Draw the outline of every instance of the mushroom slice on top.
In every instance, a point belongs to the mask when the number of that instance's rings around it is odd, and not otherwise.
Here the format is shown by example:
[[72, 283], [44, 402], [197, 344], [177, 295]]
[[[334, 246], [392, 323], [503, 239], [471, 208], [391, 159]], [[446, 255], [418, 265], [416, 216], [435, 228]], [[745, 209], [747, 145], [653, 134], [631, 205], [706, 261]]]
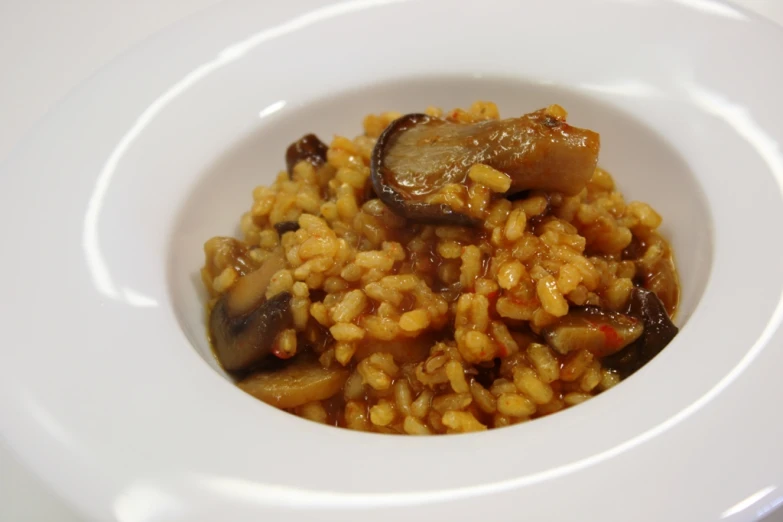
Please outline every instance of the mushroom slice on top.
[[504, 195], [508, 197], [526, 190], [536, 189], [556, 191], [569, 195], [578, 194], [590, 179], [596, 167], [600, 145], [599, 135], [595, 132], [570, 126], [564, 120], [543, 109], [517, 118], [483, 121], [476, 123], [455, 123], [423, 114], [408, 114], [392, 122], [381, 135], [376, 143], [371, 160], [372, 183], [377, 196], [396, 213], [413, 221], [434, 224], [475, 225], [474, 219], [444, 204], [427, 203], [427, 199], [447, 184], [466, 183], [470, 168], [477, 164], [487, 165], [509, 176], [510, 184]]

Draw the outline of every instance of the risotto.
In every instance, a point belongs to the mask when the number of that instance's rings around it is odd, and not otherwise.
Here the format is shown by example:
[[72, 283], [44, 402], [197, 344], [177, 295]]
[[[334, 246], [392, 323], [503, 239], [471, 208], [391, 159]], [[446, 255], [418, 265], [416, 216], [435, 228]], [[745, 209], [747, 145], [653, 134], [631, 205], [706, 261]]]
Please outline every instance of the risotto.
[[365, 117], [362, 134], [353, 139], [336, 135], [328, 146], [312, 133], [293, 143], [285, 153], [286, 167], [271, 185], [254, 188], [252, 206], [239, 220], [244, 238], [217, 237], [207, 240], [202, 280], [211, 297], [207, 306], [210, 339], [219, 363], [236, 378], [238, 387], [262, 401], [312, 421], [363, 431], [418, 435], [478, 431], [520, 423], [576, 405], [616, 385], [659, 353], [678, 332], [670, 319], [678, 308], [679, 286], [670, 246], [657, 230], [663, 219], [648, 203], [625, 201], [609, 173], [598, 167], [599, 135], [567, 124], [565, 110], [556, 105], [516, 118], [500, 119], [496, 104], [476, 101], [469, 109], [443, 112], [430, 106], [423, 114], [382, 113]]

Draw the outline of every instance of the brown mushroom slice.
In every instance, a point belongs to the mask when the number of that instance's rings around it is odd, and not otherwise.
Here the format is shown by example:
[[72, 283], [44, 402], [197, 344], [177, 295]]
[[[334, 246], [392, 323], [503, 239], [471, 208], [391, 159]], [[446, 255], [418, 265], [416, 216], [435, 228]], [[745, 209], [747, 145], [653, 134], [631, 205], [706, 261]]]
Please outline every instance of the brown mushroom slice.
[[323, 165], [326, 161], [328, 148], [316, 135], [311, 133], [304, 136], [289, 146], [286, 151], [286, 164], [289, 177], [292, 176], [295, 165], [301, 161], [306, 160], [310, 162], [317, 167]]
[[368, 357], [374, 353], [389, 353], [397, 363], [403, 364], [420, 362], [426, 359], [429, 355], [431, 347], [436, 343], [437, 339], [436, 335], [431, 335], [425, 334], [420, 336], [412, 338], [403, 338], [392, 340], [388, 340], [366, 339], [360, 342], [354, 355], [354, 361], [360, 361]]
[[602, 364], [606, 367], [617, 370], [621, 377], [624, 378], [634, 373], [658, 354], [670, 343], [677, 334], [679, 330], [672, 322], [663, 303], [654, 292], [643, 288], [635, 288], [631, 297], [628, 313], [633, 316], [641, 319], [644, 324], [644, 333], [638, 340], [621, 351], [603, 359]]
[[597, 307], [585, 307], [572, 310], [552, 326], [546, 329], [543, 334], [547, 344], [560, 353], [564, 354], [582, 349], [586, 349], [598, 357], [604, 357], [617, 352], [634, 342], [642, 336], [645, 327], [639, 319], [616, 312], [605, 311]]
[[552, 190], [571, 195], [579, 194], [591, 177], [596, 166], [600, 144], [599, 135], [592, 131], [574, 127], [542, 110], [521, 117], [502, 120], [491, 120], [468, 124], [450, 122], [423, 114], [410, 114], [393, 121], [378, 138], [371, 159], [372, 184], [377, 195], [397, 214], [417, 222], [467, 225], [475, 223], [473, 219], [457, 212], [445, 204], [428, 204], [425, 199], [447, 184], [465, 183], [471, 165], [482, 163], [510, 175], [511, 185], [505, 196], [532, 189]]
[[269, 404], [279, 408], [293, 408], [314, 401], [327, 399], [340, 392], [350, 373], [348, 369], [337, 367], [323, 368], [317, 360], [308, 360], [300, 359], [281, 369], [271, 372], [262, 372], [256, 373], [240, 381], [238, 387], [253, 396]]
[[216, 302], [211, 312], [209, 323], [210, 333], [216, 355], [223, 368], [228, 371], [238, 371], [247, 369], [271, 353], [275, 338], [280, 331], [291, 326], [293, 320], [290, 308], [291, 294], [287, 292], [282, 292], [269, 299], [265, 299], [265, 293], [273, 274], [285, 266], [282, 251], [278, 251], [265, 261], [259, 269], [241, 278], [224, 294]]

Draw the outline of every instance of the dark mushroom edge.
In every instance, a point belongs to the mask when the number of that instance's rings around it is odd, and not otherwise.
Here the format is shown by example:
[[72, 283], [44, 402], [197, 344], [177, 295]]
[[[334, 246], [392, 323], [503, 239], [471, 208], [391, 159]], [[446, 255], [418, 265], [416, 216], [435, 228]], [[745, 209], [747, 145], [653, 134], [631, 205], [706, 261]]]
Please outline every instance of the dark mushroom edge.
[[222, 367], [228, 372], [241, 372], [251, 369], [272, 353], [277, 335], [284, 330], [291, 327], [293, 323], [293, 316], [291, 310], [291, 293], [283, 291], [266, 300], [265, 294], [271, 278], [285, 263], [282, 251], [278, 251], [265, 261], [261, 267], [243, 277], [228, 291], [218, 298], [211, 311], [209, 319], [209, 330], [216, 356]]
[[638, 287], [633, 290], [627, 312], [631, 316], [642, 320], [644, 324], [644, 331], [639, 339], [621, 351], [603, 358], [601, 363], [607, 367], [616, 370], [623, 379], [634, 373], [661, 352], [673, 339], [677, 334], [679, 330], [672, 322], [663, 303], [655, 293], [644, 288]]
[[384, 158], [387, 151], [397, 134], [405, 131], [420, 123], [426, 123], [434, 119], [426, 114], [413, 113], [403, 116], [390, 124], [379, 137], [373, 150], [371, 158], [371, 180], [375, 194], [395, 213], [413, 222], [432, 224], [448, 224], [460, 226], [472, 226], [477, 224], [477, 220], [455, 211], [446, 204], [432, 204], [407, 200], [402, 194], [393, 188], [387, 180], [392, 174], [384, 164]]

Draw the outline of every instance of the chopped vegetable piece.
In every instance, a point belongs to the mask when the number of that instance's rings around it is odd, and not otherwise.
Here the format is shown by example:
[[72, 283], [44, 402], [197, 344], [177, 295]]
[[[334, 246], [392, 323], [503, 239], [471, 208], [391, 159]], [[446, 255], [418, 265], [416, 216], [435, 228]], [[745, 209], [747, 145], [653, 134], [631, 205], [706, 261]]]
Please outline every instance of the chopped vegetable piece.
[[328, 148], [315, 134], [307, 134], [289, 146], [286, 152], [286, 165], [289, 176], [292, 176], [294, 167], [299, 162], [305, 160], [310, 161], [313, 165], [318, 166], [323, 165], [326, 161], [326, 156]]
[[283, 330], [290, 327], [293, 321], [290, 308], [291, 294], [283, 291], [270, 299], [265, 299], [265, 292], [273, 274], [284, 267], [284, 259], [280, 251], [271, 256], [259, 269], [239, 279], [215, 304], [210, 315], [209, 325], [216, 355], [223, 368], [228, 371], [238, 371], [247, 369], [271, 353], [276, 335]]
[[563, 354], [582, 349], [586, 349], [598, 357], [603, 357], [618, 352], [642, 336], [644, 328], [642, 323], [639, 319], [615, 312], [605, 311], [597, 307], [585, 307], [580, 309], [572, 309], [569, 314], [544, 331], [544, 336], [550, 347]]
[[[471, 124], [453, 123], [423, 114], [409, 114], [394, 121], [380, 136], [374, 148], [371, 160], [372, 180], [376, 195], [398, 214], [416, 222], [466, 225], [475, 224], [475, 219], [444, 204], [427, 203], [426, 198], [448, 184], [465, 184], [472, 165], [481, 164], [507, 175], [511, 180], [506, 196], [532, 189], [552, 190], [574, 196], [583, 189], [595, 170], [599, 148], [599, 135], [591, 131], [573, 127], [542, 110], [521, 117], [503, 120], [489, 120]], [[505, 188], [505, 182], [500, 178], [493, 189]], [[474, 179], [487, 171], [474, 171]]]
[[640, 319], [644, 322], [644, 332], [640, 338], [625, 349], [602, 360], [604, 366], [617, 370], [621, 377], [625, 378], [632, 374], [653, 358], [665, 348], [678, 333], [678, 329], [671, 321], [662, 302], [655, 293], [643, 288], [635, 288], [632, 294], [629, 306], [629, 314]]
[[394, 360], [400, 363], [413, 363], [418, 362], [426, 358], [430, 350], [430, 347], [435, 343], [436, 337], [432, 335], [425, 334], [414, 338], [386, 341], [374, 339], [367, 339], [360, 342], [354, 357], [358, 361], [370, 356], [374, 353], [390, 353], [394, 358]]

